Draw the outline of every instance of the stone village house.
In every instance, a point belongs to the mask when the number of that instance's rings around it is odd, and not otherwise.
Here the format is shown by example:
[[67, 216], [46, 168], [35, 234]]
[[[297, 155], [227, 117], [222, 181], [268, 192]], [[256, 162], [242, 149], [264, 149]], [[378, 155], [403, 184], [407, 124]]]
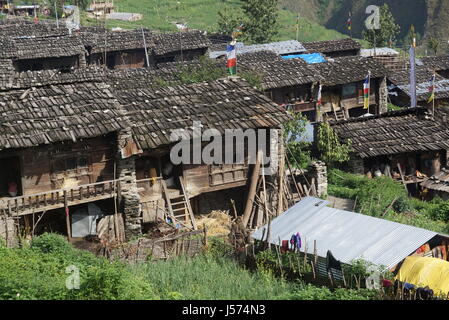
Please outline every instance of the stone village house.
[[346, 167], [350, 172], [363, 175], [368, 174], [372, 176], [379, 174], [384, 174], [402, 182], [408, 186], [410, 192], [415, 193], [419, 190], [419, 184], [429, 177], [439, 174], [442, 168], [448, 165], [449, 145], [449, 128], [447, 124], [447, 111], [438, 109], [434, 117], [426, 108], [420, 107], [385, 113], [380, 115], [330, 123], [332, 127], [336, 132], [342, 142], [351, 141], [353, 151], [351, 159]]
[[[116, 81], [113, 87], [105, 82], [105, 70], [88, 68], [64, 72], [48, 70], [16, 74], [6, 67], [1, 79], [0, 106], [4, 110], [0, 119], [0, 160], [4, 169], [0, 177], [1, 200], [0, 234], [10, 239], [22, 229], [35, 234], [49, 230], [68, 234], [69, 238], [94, 233], [96, 218], [123, 213], [126, 236], [142, 233], [143, 224], [160, 219], [167, 219], [181, 227], [196, 229], [193, 214], [228, 207], [230, 199], [234, 199], [239, 210], [244, 204], [244, 194], [252, 168], [247, 159], [242, 164], [228, 165], [171, 165], [170, 160], [170, 131], [182, 128], [189, 130], [196, 119], [207, 127], [216, 128], [222, 133], [224, 129], [275, 129], [278, 136], [283, 123], [289, 119], [284, 110], [240, 79], [223, 79], [212, 82], [154, 89], [142, 86], [142, 82]], [[277, 155], [281, 144], [270, 139], [266, 141], [269, 154]], [[77, 225], [85, 216], [90, 221], [88, 226]]]

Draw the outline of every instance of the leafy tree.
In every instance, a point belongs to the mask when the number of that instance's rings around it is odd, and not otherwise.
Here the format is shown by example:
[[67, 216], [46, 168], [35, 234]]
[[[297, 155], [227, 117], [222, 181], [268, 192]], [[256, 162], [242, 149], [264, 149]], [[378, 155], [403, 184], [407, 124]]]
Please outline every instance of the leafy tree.
[[371, 47], [383, 47], [395, 41], [398, 34], [400, 30], [400, 26], [396, 22], [389, 8], [388, 4], [384, 4], [380, 9], [380, 29], [368, 30], [363, 31], [362, 35], [364, 40], [368, 42]]
[[231, 35], [243, 21], [243, 16], [241, 12], [235, 12], [234, 10], [230, 10], [227, 6], [223, 10], [218, 12], [218, 32], [222, 34]]
[[321, 154], [321, 158], [328, 166], [332, 166], [336, 163], [342, 163], [348, 161], [350, 158], [349, 154], [351, 150], [351, 143], [349, 140], [348, 144], [341, 143], [336, 133], [327, 121], [320, 124], [318, 132], [318, 150]]
[[288, 149], [286, 152], [289, 162], [295, 167], [304, 169], [307, 168], [311, 161], [311, 155], [309, 150], [311, 143], [305, 141], [306, 133], [306, 126], [308, 122], [307, 118], [300, 113], [295, 113], [291, 112], [290, 114], [293, 119], [285, 124], [284, 125], [284, 140]]
[[254, 43], [262, 43], [271, 41], [278, 33], [279, 27], [277, 20], [278, 16], [278, 0], [244, 0], [242, 7], [245, 16], [244, 27], [244, 35], [247, 41]]
[[430, 37], [427, 44], [428, 48], [434, 52], [435, 56], [436, 56], [439, 50], [440, 46], [440, 41], [436, 38]]

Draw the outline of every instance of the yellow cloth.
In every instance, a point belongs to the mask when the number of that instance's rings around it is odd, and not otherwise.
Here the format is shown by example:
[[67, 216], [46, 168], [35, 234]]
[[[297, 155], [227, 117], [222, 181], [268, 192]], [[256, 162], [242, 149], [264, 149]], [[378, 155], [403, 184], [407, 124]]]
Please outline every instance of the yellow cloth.
[[415, 285], [419, 287], [428, 287], [433, 290], [436, 295], [447, 295], [449, 292], [449, 262], [440, 259], [416, 256], [411, 256], [406, 258], [397, 275], [396, 279], [402, 282], [407, 282]]

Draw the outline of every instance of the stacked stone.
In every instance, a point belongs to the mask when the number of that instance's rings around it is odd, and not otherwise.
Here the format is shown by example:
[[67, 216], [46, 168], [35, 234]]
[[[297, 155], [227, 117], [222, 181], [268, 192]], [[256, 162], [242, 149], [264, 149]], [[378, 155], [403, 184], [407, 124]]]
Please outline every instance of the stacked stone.
[[[129, 239], [133, 236], [142, 234], [142, 220], [140, 206], [140, 198], [138, 193], [135, 163], [133, 156], [123, 160], [122, 155], [118, 155], [117, 178], [121, 180], [121, 208], [125, 217], [125, 234], [127, 239]], [[132, 141], [131, 129], [127, 129], [119, 133], [118, 138], [118, 142], [119, 150], [127, 146], [128, 141]]]
[[325, 163], [320, 161], [316, 162], [314, 162], [309, 170], [312, 176], [315, 181], [317, 192], [317, 196], [321, 197], [327, 195], [328, 189], [328, 183], [327, 168]]

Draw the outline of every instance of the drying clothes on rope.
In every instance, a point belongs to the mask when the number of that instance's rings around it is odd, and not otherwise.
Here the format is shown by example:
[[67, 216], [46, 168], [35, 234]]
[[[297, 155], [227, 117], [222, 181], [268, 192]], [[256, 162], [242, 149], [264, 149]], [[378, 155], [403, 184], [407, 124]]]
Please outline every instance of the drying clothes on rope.
[[327, 252], [326, 259], [326, 268], [328, 272], [331, 268], [333, 269], [342, 271], [341, 262], [336, 259], [335, 258], [331, 252], [331, 251], [328, 250]]
[[300, 249], [302, 245], [302, 241], [299, 233], [295, 234], [297, 235], [293, 234], [290, 240], [290, 244], [292, 245], [292, 250]]
[[426, 244], [420, 247], [420, 248], [416, 250], [416, 254], [423, 254], [429, 251], [430, 251], [430, 247], [429, 244]]
[[418, 288], [416, 292], [417, 294], [418, 299], [423, 300], [430, 300], [432, 299], [434, 295], [434, 291], [428, 287], [424, 287], [426, 288]]
[[288, 252], [289, 246], [289, 241], [287, 240], [282, 240], [281, 253], [285, 253]]
[[403, 288], [406, 290], [411, 290], [415, 288], [416, 286], [410, 283], [405, 282], [403, 285]]
[[439, 259], [415, 256], [411, 256], [406, 258], [396, 276], [396, 279], [406, 283], [413, 284], [419, 287], [428, 287], [433, 290], [438, 295], [442, 294], [446, 296], [449, 292], [449, 262]]
[[383, 279], [382, 281], [382, 285], [384, 288], [388, 288], [393, 286], [393, 285], [392, 281], [391, 281], [387, 279]]

